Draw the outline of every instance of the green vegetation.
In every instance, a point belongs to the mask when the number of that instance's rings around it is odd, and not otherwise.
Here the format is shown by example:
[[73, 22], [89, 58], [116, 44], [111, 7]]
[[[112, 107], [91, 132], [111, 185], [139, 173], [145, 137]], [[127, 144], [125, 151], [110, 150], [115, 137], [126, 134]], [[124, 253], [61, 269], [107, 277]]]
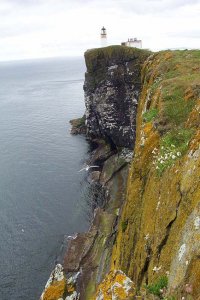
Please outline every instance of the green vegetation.
[[156, 118], [158, 114], [158, 110], [157, 108], [153, 108], [147, 111], [143, 114], [143, 118], [144, 122], [148, 122], [146, 123], [150, 122]]
[[[167, 125], [172, 127], [176, 126], [181, 127], [188, 117], [195, 105], [196, 100], [200, 97], [200, 50], [178, 50], [176, 51], [164, 51], [154, 54], [154, 58], [159, 57], [159, 59], [155, 60], [155, 65], [150, 66], [150, 71], [151, 76], [154, 76], [153, 83], [150, 88], [151, 88], [152, 99], [158, 89], [160, 89], [163, 102], [163, 104], [160, 108], [160, 114], [163, 120], [167, 120]], [[147, 75], [148, 71], [146, 71]]]
[[165, 102], [164, 110], [164, 114], [169, 122], [176, 125], [179, 125], [187, 120], [189, 114], [192, 110], [195, 104], [195, 100], [193, 99], [186, 100], [184, 97], [186, 88], [187, 88], [187, 84], [188, 80], [184, 79], [187, 81], [175, 79], [172, 83], [171, 79], [167, 84], [163, 90], [163, 98]]
[[85, 119], [86, 121], [85, 114], [83, 117], [72, 120], [69, 122], [71, 123], [73, 127], [79, 128], [85, 126]]
[[189, 142], [192, 136], [193, 131], [191, 130], [193, 129], [189, 129], [185, 128], [187, 129], [181, 129], [173, 131], [168, 133], [162, 138], [161, 143], [161, 149], [163, 145], [164, 148], [170, 147], [172, 144], [176, 149], [176, 150], [180, 151], [183, 153], [187, 150]]
[[156, 159], [156, 169], [158, 170], [158, 174], [161, 175], [165, 169], [173, 164], [174, 164], [174, 162], [185, 154], [188, 148], [189, 142], [191, 139], [193, 134], [193, 130], [188, 128], [186, 129], [180, 129], [172, 131], [169, 132], [162, 137], [161, 141], [161, 145], [159, 155], [155, 157]]
[[127, 228], [128, 224], [128, 220], [124, 221], [123, 220], [121, 224], [122, 232], [125, 232]]
[[[144, 70], [148, 79], [150, 95], [150, 109], [142, 115], [144, 122], [150, 122], [156, 118], [155, 125], [160, 135], [160, 147], [154, 151], [154, 163], [160, 176], [166, 168], [172, 166], [176, 160], [181, 158], [188, 151], [188, 145], [197, 126], [199, 121], [199, 116], [195, 112], [195, 108], [198, 107], [198, 102], [200, 98], [200, 50], [187, 50], [179, 51], [162, 51], [153, 55], [152, 61], [149, 65], [147, 70]], [[157, 106], [159, 110], [155, 109]]]
[[163, 299], [163, 289], [167, 289], [168, 283], [168, 278], [165, 276], [160, 277], [154, 284], [147, 285], [146, 288], [150, 294], [156, 295], [157, 296], [161, 298], [159, 299]]

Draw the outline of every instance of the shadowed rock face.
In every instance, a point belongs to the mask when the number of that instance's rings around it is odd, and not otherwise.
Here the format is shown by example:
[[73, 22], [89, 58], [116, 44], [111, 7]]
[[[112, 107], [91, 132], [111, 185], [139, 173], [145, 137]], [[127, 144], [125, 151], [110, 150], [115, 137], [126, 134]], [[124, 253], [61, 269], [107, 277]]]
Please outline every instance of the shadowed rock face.
[[85, 58], [87, 69], [84, 87], [85, 95], [86, 115], [87, 135], [91, 138], [105, 138], [114, 147], [122, 147], [133, 148], [135, 140], [136, 122], [136, 118], [137, 106], [141, 88], [141, 66], [149, 54], [149, 52], [147, 51], [120, 46], [113, 46], [99, 49], [89, 50], [85, 53]]

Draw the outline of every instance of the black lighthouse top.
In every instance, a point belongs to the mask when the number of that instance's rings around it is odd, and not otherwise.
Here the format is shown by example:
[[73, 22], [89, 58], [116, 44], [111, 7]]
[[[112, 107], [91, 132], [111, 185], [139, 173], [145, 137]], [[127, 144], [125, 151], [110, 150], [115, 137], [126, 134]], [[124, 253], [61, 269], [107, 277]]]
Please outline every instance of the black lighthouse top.
[[106, 35], [106, 28], [103, 26], [101, 30], [101, 34], [104, 35]]

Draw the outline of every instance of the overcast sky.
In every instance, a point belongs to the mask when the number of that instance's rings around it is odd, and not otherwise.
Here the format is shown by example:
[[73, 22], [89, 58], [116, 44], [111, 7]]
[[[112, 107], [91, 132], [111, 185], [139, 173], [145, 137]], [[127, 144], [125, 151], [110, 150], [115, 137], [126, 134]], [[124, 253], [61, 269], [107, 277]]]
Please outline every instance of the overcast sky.
[[106, 27], [108, 35], [108, 44], [119, 44], [131, 37], [137, 37], [143, 40], [143, 47], [155, 50], [170, 48], [200, 48], [200, 0], [94, 0], [0, 0], [0, 60], [7, 60], [46, 57], [63, 56], [81, 56], [86, 49], [100, 46], [100, 30], [102, 26]]

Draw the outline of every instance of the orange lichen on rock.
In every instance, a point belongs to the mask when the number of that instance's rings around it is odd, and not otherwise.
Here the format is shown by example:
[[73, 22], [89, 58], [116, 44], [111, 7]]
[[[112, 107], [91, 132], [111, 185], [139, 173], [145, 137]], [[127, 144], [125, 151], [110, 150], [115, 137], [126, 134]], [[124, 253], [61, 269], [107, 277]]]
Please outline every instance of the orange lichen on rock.
[[65, 291], [65, 287], [66, 283], [64, 279], [62, 281], [56, 282], [49, 287], [45, 292], [42, 299], [45, 300], [57, 300], [63, 297]]
[[135, 295], [135, 287], [133, 283], [122, 271], [118, 270], [114, 270], [109, 273], [105, 278], [103, 282], [98, 286], [96, 295], [95, 299], [98, 300], [110, 300], [114, 299], [123, 300], [129, 299]]
[[184, 99], [187, 100], [194, 98], [195, 94], [194, 96], [194, 92], [192, 88], [190, 87], [188, 88], [187, 88], [185, 92]]
[[196, 100], [196, 104], [193, 109], [190, 113], [188, 119], [186, 123], [186, 127], [198, 127], [200, 123], [200, 98]]
[[67, 285], [66, 281], [66, 277], [65, 277], [62, 265], [58, 264], [52, 272], [48, 281], [45, 287], [45, 289], [41, 297], [41, 300], [55, 300], [62, 299], [65, 294], [66, 290], [66, 285]]

